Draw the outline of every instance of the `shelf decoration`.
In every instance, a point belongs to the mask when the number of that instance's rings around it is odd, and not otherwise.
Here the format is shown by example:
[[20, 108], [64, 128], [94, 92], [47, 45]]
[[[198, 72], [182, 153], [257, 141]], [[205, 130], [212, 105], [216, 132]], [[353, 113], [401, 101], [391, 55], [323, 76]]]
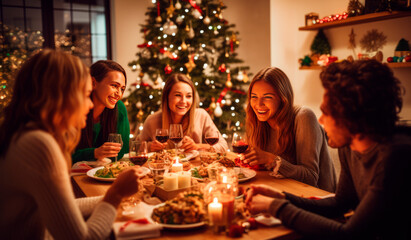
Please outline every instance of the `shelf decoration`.
[[322, 24], [324, 23], [337, 21], [346, 19], [348, 17], [348, 13], [346, 12], [344, 12], [340, 14], [335, 14], [324, 17], [320, 19], [318, 19], [312, 24]]
[[348, 6], [347, 10], [348, 14], [348, 17], [357, 16], [362, 15], [364, 11], [364, 5], [357, 0], [350, 0]]
[[376, 29], [370, 29], [372, 30], [368, 31], [360, 41], [361, 48], [365, 50], [366, 52], [370, 52], [377, 51], [383, 47], [387, 42], [387, 37], [382, 32], [378, 32], [378, 30]]
[[351, 32], [349, 35], [349, 42], [348, 49], [351, 49], [353, 52], [353, 56], [351, 56], [348, 57], [347, 60], [350, 61], [354, 60], [353, 57], [354, 56], [356, 56], [356, 50], [355, 52], [356, 46], [356, 38], [355, 40], [356, 34], [354, 33], [354, 29], [352, 27]]
[[310, 25], [316, 24], [316, 22], [319, 18], [319, 17], [318, 13], [314, 13], [312, 12], [305, 15], [305, 26], [312, 26]]
[[411, 62], [411, 53], [410, 49], [409, 42], [403, 38], [402, 38], [397, 45], [395, 49], [394, 56], [390, 57], [387, 58], [387, 62], [391, 63], [402, 62]]

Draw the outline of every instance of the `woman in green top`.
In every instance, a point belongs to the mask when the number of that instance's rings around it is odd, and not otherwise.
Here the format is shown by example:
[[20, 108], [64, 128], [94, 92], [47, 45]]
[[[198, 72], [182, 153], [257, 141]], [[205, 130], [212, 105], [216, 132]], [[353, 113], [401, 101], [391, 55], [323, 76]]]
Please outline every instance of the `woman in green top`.
[[[126, 108], [123, 102], [118, 100], [122, 98], [127, 82], [125, 70], [116, 62], [109, 60], [99, 60], [90, 67], [90, 73], [92, 77], [93, 87], [91, 98], [95, 107], [89, 113], [87, 117], [87, 126], [82, 130], [81, 139], [72, 158], [74, 163], [80, 161], [87, 161], [100, 160], [104, 158], [113, 157], [118, 155], [118, 159], [121, 159], [123, 155], [129, 151], [129, 140], [130, 128]], [[123, 147], [118, 143], [107, 142], [109, 133], [119, 133], [122, 135]]]

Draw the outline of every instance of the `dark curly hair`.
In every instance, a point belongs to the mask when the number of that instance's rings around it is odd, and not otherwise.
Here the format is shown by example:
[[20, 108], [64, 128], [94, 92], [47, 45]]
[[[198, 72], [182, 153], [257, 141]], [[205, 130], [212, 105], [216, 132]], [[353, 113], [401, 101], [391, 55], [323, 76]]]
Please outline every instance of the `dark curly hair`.
[[404, 90], [399, 81], [388, 66], [375, 60], [360, 60], [352, 63], [345, 61], [331, 64], [321, 72], [320, 76], [322, 84], [325, 89], [325, 114], [331, 115], [335, 119], [337, 124], [345, 126], [352, 134], [364, 134], [376, 140], [378, 140], [393, 133], [396, 123], [399, 119], [398, 115], [402, 107], [402, 97]]

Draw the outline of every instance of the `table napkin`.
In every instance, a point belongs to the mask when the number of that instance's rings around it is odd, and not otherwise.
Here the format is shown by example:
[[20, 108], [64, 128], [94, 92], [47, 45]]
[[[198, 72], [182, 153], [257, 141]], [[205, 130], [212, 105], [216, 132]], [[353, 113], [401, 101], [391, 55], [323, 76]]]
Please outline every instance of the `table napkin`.
[[132, 220], [127, 221], [115, 222], [113, 225], [113, 229], [116, 236], [116, 239], [120, 240], [133, 239], [138, 239], [158, 237], [161, 235], [161, 231], [162, 227], [152, 221], [151, 216], [153, 209], [157, 206], [149, 205], [143, 202], [139, 202], [137, 205], [132, 208], [127, 210], [127, 214], [128, 215], [124, 216]]

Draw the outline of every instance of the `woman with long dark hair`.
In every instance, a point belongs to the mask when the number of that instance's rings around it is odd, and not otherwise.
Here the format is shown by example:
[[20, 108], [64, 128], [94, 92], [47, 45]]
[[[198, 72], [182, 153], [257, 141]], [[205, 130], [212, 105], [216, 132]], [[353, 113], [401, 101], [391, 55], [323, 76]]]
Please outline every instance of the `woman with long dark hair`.
[[[94, 109], [90, 111], [87, 117], [87, 124], [86, 128], [82, 130], [81, 139], [73, 156], [73, 162], [99, 160], [105, 158], [114, 157], [118, 156], [118, 159], [121, 159], [123, 155], [129, 151], [129, 140], [130, 128], [125, 105], [121, 100], [126, 87], [127, 81], [125, 70], [116, 62], [109, 60], [99, 60], [90, 67], [90, 73], [92, 78], [93, 88], [91, 96], [94, 105]], [[108, 142], [108, 137], [110, 133], [119, 133], [122, 137], [123, 147], [118, 143]]]

